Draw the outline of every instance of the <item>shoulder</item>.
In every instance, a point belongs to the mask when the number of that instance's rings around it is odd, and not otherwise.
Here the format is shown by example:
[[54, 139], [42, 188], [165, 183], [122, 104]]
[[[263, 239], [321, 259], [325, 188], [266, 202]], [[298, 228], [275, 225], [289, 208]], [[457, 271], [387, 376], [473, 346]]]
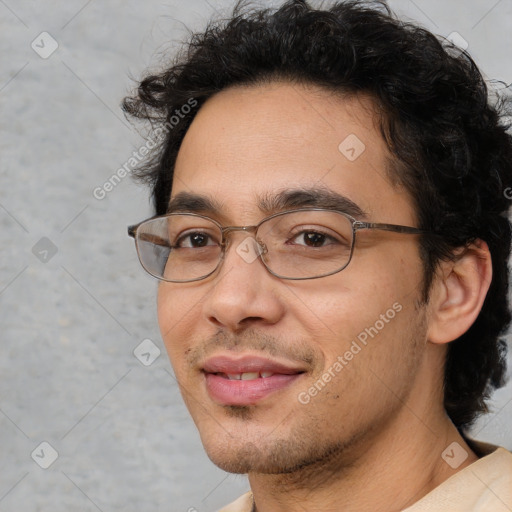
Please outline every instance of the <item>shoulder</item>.
[[236, 500], [230, 504], [226, 506], [217, 512], [252, 512], [253, 498], [251, 492], [247, 492]]
[[512, 508], [512, 453], [504, 448], [479, 443], [475, 444], [479, 447], [477, 454], [484, 454], [481, 458], [454, 475], [413, 505], [402, 512], [427, 512], [440, 511], [467, 512], [509, 512]]

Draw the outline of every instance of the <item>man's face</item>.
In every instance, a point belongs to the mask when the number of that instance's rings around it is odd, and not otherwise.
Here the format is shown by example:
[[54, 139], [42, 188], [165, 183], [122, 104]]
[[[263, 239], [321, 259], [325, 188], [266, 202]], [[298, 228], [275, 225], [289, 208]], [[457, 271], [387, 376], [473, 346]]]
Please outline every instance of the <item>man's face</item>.
[[[188, 283], [160, 283], [158, 298], [158, 316], [162, 335], [185, 400], [210, 459], [229, 472], [287, 473], [343, 453], [347, 462], [375, 435], [393, 427], [393, 422], [414, 417], [406, 408], [410, 394], [425, 384], [424, 358], [426, 322], [423, 307], [418, 306], [421, 294], [422, 272], [417, 236], [372, 230], [359, 231], [351, 263], [343, 271], [327, 277], [298, 281], [280, 279], [269, 274], [259, 259], [248, 263], [236, 249], [248, 235], [239, 231], [230, 234], [230, 245], [220, 270], [205, 280]], [[201, 109], [185, 137], [177, 161], [171, 197], [183, 192], [205, 196], [221, 204], [220, 212], [203, 211], [223, 225], [255, 225], [266, 216], [259, 208], [260, 199], [292, 190], [328, 190], [348, 198], [366, 212], [368, 221], [416, 226], [411, 198], [388, 179], [389, 155], [378, 128], [370, 99], [336, 97], [320, 89], [282, 83], [228, 89], [212, 97]]]

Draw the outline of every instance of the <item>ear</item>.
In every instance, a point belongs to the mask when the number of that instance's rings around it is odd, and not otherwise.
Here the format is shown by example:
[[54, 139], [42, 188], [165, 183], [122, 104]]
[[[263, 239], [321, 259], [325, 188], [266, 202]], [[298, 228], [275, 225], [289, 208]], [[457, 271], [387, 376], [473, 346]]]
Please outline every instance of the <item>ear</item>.
[[457, 254], [455, 260], [441, 262], [438, 273], [433, 282], [429, 304], [429, 318], [428, 339], [431, 343], [442, 344], [455, 340], [467, 331], [476, 319], [481, 309], [492, 279], [492, 263], [489, 248], [485, 242], [479, 239]]

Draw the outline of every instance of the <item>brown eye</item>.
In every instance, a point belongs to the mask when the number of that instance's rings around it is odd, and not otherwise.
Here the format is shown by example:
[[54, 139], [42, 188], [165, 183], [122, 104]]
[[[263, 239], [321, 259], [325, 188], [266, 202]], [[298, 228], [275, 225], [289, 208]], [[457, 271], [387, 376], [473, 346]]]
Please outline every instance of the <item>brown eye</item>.
[[312, 247], [319, 247], [323, 246], [327, 239], [326, 235], [316, 232], [304, 232], [299, 235], [303, 239], [304, 245]]
[[202, 232], [189, 232], [188, 234], [182, 235], [178, 238], [176, 243], [172, 248], [199, 248], [204, 247], [210, 245], [215, 245], [215, 243], [211, 238], [209, 234]]

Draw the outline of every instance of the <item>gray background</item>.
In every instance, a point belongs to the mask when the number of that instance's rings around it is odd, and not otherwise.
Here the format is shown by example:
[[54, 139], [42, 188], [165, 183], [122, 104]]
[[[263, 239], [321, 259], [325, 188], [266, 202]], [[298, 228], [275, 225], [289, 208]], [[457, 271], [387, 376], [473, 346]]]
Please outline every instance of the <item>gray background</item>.
[[[93, 198], [93, 190], [101, 185], [142, 145], [144, 135], [125, 122], [118, 103], [148, 66], [157, 68], [187, 32], [184, 25], [199, 30], [215, 10], [223, 11], [233, 2], [222, 0], [150, 1], [92, 0], [52, 1], [0, 0], [1, 66], [0, 70], [1, 176], [0, 199], [0, 316], [1, 334], [0, 371], [0, 511], [188, 511], [213, 511], [242, 493], [248, 487], [244, 477], [228, 475], [213, 466], [203, 452], [196, 430], [183, 406], [158, 331], [155, 309], [156, 283], [139, 268], [132, 240], [125, 235], [125, 226], [151, 215], [147, 190], [137, 186], [127, 177], [101, 200]], [[512, 82], [512, 0], [396, 0], [389, 5], [444, 37], [456, 30], [469, 43], [469, 49], [487, 76]], [[475, 437], [512, 448], [512, 385], [494, 394], [493, 413], [480, 421], [474, 429]], [[148, 338], [163, 352], [150, 366], [144, 366], [133, 354], [135, 347]], [[40, 52], [49, 51], [51, 41], [39, 35], [46, 30], [60, 45], [50, 57], [43, 59], [30, 47], [34, 39]], [[52, 461], [51, 449], [39, 443], [47, 441], [59, 454], [48, 470], [39, 466]]]

